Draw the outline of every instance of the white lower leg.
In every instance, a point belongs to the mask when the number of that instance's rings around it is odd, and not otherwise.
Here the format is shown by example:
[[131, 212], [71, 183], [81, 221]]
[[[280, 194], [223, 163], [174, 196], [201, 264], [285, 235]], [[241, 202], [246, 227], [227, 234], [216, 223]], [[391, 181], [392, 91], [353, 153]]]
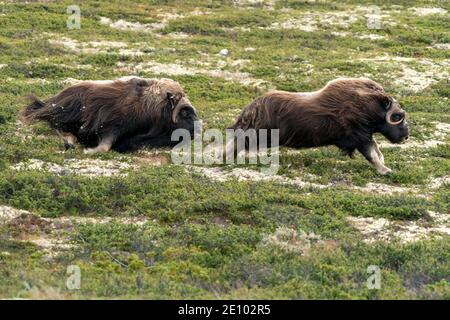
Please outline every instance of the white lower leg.
[[111, 148], [114, 141], [115, 140], [111, 137], [108, 137], [101, 140], [97, 147], [93, 148], [88, 148], [84, 149], [84, 153], [87, 154], [103, 153], [108, 152]]
[[77, 142], [77, 138], [73, 135], [69, 133], [64, 135], [65, 139], [68, 143], [72, 145], [76, 143]]
[[63, 140], [66, 150], [70, 148], [74, 147], [74, 145], [77, 141], [77, 139], [73, 134], [65, 132], [59, 131], [61, 130], [56, 130], [56, 132]]
[[384, 159], [384, 155], [381, 152], [377, 143], [376, 142], [375, 140], [374, 142], [374, 146], [377, 153], [380, 161], [384, 164], [385, 163]]
[[384, 165], [382, 160], [381, 160], [377, 151], [377, 147], [373, 146], [371, 150], [370, 151], [370, 155], [371, 159], [370, 161], [371, 163], [377, 171], [380, 174], [384, 175], [389, 173], [393, 171], [392, 170]]

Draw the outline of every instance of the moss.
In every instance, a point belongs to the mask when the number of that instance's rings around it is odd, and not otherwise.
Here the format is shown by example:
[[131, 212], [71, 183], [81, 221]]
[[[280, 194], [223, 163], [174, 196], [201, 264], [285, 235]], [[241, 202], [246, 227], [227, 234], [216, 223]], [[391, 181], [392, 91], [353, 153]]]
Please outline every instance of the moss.
[[[182, 84], [208, 128], [226, 129], [246, 104], [270, 88], [297, 91], [316, 90], [337, 76], [368, 76], [382, 83], [389, 92], [396, 96], [408, 113], [412, 138], [420, 142], [435, 138], [435, 122], [449, 123], [448, 81], [439, 77], [424, 90], [414, 91], [395, 82], [403, 73], [402, 63], [373, 63], [368, 59], [385, 55], [430, 61], [441, 66], [450, 53], [433, 47], [437, 43], [448, 43], [448, 17], [441, 15], [423, 17], [392, 10], [391, 4], [420, 7], [430, 5], [425, 1], [396, 0], [388, 4], [382, 1], [276, 1], [275, 10], [268, 11], [262, 4], [249, 4], [251, 9], [233, 6], [230, 1], [136, 1], [133, 6], [124, 6], [122, 1], [82, 1], [82, 30], [67, 30], [66, 9], [70, 1], [43, 3], [4, 3], [0, 11], [0, 64], [6, 64], [0, 70], [0, 204], [30, 211], [53, 222], [65, 217], [119, 220], [111, 223], [76, 222], [68, 226], [63, 223], [44, 236], [63, 238], [71, 249], [42, 248], [29, 242], [42, 234], [16, 230], [13, 223], [0, 225], [0, 297], [9, 298], [19, 297], [199, 299], [224, 298], [255, 299], [448, 299], [449, 237], [407, 244], [378, 242], [370, 245], [363, 242], [364, 236], [350, 226], [347, 216], [383, 218], [396, 222], [426, 220], [430, 210], [446, 214], [450, 204], [450, 195], [447, 184], [437, 188], [426, 198], [408, 194], [385, 195], [353, 191], [352, 186], [363, 186], [369, 182], [416, 189], [428, 195], [430, 178], [449, 176], [450, 160], [448, 135], [437, 137], [445, 143], [431, 148], [383, 149], [386, 161], [395, 171], [392, 175], [379, 177], [360, 154], [353, 159], [345, 157], [334, 147], [303, 150], [294, 154], [283, 147], [279, 174], [336, 187], [322, 189], [285, 185], [270, 181], [215, 181], [175, 165], [150, 166], [137, 161], [146, 155], [109, 153], [96, 158], [136, 164], [137, 170], [126, 170], [127, 176], [96, 177], [31, 170], [17, 171], [10, 167], [32, 158], [63, 165], [66, 159], [89, 159], [80, 148], [64, 153], [61, 141], [45, 124], [22, 126], [17, 123], [17, 112], [26, 102], [25, 95], [32, 94], [45, 98], [64, 88], [66, 78], [87, 79], [113, 78], [126, 75], [117, 63], [133, 66], [148, 62], [173, 63], [199, 68], [243, 72], [265, 83], [259, 87], [200, 74], [185, 75], [155, 74], [147, 70], [136, 70], [139, 75], [147, 77], [170, 76]], [[327, 12], [348, 11], [374, 4], [380, 6], [398, 25], [392, 26], [383, 19], [383, 30], [367, 30], [363, 17], [346, 27], [318, 23], [316, 31], [269, 29], [272, 24], [299, 17], [311, 11], [320, 16]], [[319, 244], [300, 254], [265, 245], [264, 238], [274, 234], [279, 227], [320, 235]], [[104, 40], [126, 42], [130, 48], [138, 48], [145, 54], [135, 57], [120, 55], [116, 49], [94, 53], [81, 53], [50, 44], [48, 39], [69, 37], [81, 43]], [[167, 21], [166, 27], [153, 33], [114, 29], [100, 23], [99, 17], [143, 23], [161, 22], [160, 13], [180, 12], [184, 17]], [[66, 286], [68, 265], [78, 265], [82, 273], [80, 290], [69, 290]], [[368, 265], [380, 266], [382, 278], [380, 290], [367, 289]], [[333, 35], [333, 31], [361, 34], [375, 33], [385, 38], [379, 40]], [[414, 60], [405, 65], [421, 72], [429, 67]], [[185, 32], [188, 37], [177, 39], [170, 37], [172, 32]], [[230, 49], [228, 58], [217, 55], [224, 48]], [[201, 15], [188, 15], [196, 8], [208, 13]], [[237, 60], [243, 61], [241, 67], [229, 64]], [[438, 6], [450, 10], [443, 1]], [[164, 157], [170, 157], [167, 150], [161, 152]]]

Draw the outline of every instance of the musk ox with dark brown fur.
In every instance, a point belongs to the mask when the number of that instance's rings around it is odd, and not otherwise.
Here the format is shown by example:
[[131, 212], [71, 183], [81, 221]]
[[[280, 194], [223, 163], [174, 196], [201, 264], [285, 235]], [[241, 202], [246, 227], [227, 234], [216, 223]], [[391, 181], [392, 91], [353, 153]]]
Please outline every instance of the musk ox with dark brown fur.
[[91, 154], [99, 152], [106, 152], [112, 149], [122, 152], [135, 150], [141, 147], [153, 147], [174, 146], [177, 142], [171, 141], [171, 134], [175, 129], [182, 128], [187, 129], [192, 134], [194, 130], [194, 122], [197, 118], [196, 111], [188, 99], [181, 86], [175, 81], [168, 79], [146, 79], [135, 77], [125, 77], [117, 80], [95, 81], [82, 81], [63, 90], [56, 95], [44, 101], [32, 96], [32, 103], [21, 110], [21, 117], [25, 122], [45, 121], [63, 137], [66, 148], [71, 147], [77, 141], [86, 146], [85, 153]]
[[253, 129], [279, 129], [279, 145], [297, 148], [304, 148], [331, 145], [337, 146], [351, 157], [356, 149], [361, 152], [380, 174], [386, 174], [393, 171], [384, 165], [384, 158], [373, 138], [373, 134], [378, 132], [382, 134], [392, 143], [400, 143], [408, 138], [409, 131], [405, 116], [405, 112], [397, 101], [386, 93], [381, 85], [369, 79], [361, 78], [340, 78], [330, 82], [319, 91], [307, 93], [294, 93], [282, 91], [272, 91], [258, 98], [243, 110], [236, 122], [231, 128], [244, 130]]

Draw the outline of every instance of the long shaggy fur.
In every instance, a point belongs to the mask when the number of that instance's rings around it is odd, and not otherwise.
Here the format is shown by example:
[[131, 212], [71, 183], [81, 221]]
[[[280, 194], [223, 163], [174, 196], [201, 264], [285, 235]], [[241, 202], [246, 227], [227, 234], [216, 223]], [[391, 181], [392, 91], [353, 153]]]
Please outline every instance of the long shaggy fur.
[[[85, 81], [69, 87], [49, 99], [42, 101], [35, 97], [31, 97], [31, 103], [20, 111], [20, 115], [24, 121], [29, 122], [44, 121], [59, 132], [72, 134], [85, 146], [94, 146], [98, 144], [106, 137], [113, 137], [114, 144], [120, 141], [122, 151], [128, 151], [128, 139], [142, 134], [151, 139], [144, 139], [139, 145], [133, 144], [134, 149], [144, 145], [151, 145], [151, 140], [159, 136], [170, 137], [170, 133], [177, 127], [173, 120], [174, 106], [182, 102], [184, 107], [191, 108], [195, 116], [195, 110], [190, 104], [181, 86], [175, 81], [168, 79], [155, 80], [139, 78], [120, 79], [115, 81]], [[169, 94], [172, 99], [172, 104], [168, 98]]]
[[307, 93], [294, 93], [282, 91], [272, 91], [258, 98], [242, 111], [236, 122], [231, 128], [245, 131], [251, 129], [279, 129], [279, 145], [297, 148], [317, 147], [328, 145], [334, 145], [350, 156], [358, 149], [380, 174], [386, 174], [393, 171], [384, 165], [384, 157], [373, 137], [373, 133], [380, 132], [393, 143], [399, 143], [408, 138], [409, 131], [404, 112], [397, 101], [386, 94], [382, 86], [369, 79], [340, 78], [332, 81], [319, 91]]
[[258, 129], [280, 129], [280, 145], [297, 148], [312, 147], [335, 144], [350, 156], [358, 145], [371, 141], [372, 135], [377, 130], [377, 124], [384, 121], [385, 113], [384, 105], [389, 102], [389, 98], [380, 85], [369, 79], [360, 79], [345, 78], [332, 81], [319, 91], [307, 93], [294, 93], [282, 91], [272, 91], [258, 98], [243, 110], [236, 122], [231, 128], [247, 130], [251, 128]]

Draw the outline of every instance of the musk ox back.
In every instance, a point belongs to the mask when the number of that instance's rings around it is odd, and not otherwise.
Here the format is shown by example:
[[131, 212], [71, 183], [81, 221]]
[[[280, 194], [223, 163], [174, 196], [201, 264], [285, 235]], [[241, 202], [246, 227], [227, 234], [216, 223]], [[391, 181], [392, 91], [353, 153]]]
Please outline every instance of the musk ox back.
[[280, 145], [296, 148], [304, 148], [331, 145], [335, 145], [352, 157], [355, 150], [359, 150], [381, 175], [392, 171], [384, 165], [384, 158], [372, 136], [375, 132], [380, 132], [393, 143], [399, 143], [408, 138], [409, 131], [404, 112], [397, 101], [392, 97], [386, 94], [382, 86], [372, 80], [363, 78], [341, 78], [331, 81], [320, 91], [305, 93], [296, 93], [281, 91], [272, 91], [258, 98], [243, 110], [236, 122], [231, 128], [244, 130], [253, 129], [279, 129]]
[[63, 137], [66, 148], [71, 146], [77, 141], [87, 147], [86, 153], [106, 152], [111, 148], [124, 152], [137, 149], [144, 146], [154, 147], [169, 146], [175, 144], [170, 140], [172, 131], [179, 128], [187, 129], [192, 133], [194, 129], [194, 122], [197, 118], [195, 109], [191, 104], [181, 86], [175, 81], [168, 79], [146, 79], [135, 77], [129, 77], [111, 81], [83, 81], [69, 87], [49, 99], [42, 101], [35, 97], [31, 97], [32, 103], [21, 110], [21, 117], [25, 122], [45, 121]]

